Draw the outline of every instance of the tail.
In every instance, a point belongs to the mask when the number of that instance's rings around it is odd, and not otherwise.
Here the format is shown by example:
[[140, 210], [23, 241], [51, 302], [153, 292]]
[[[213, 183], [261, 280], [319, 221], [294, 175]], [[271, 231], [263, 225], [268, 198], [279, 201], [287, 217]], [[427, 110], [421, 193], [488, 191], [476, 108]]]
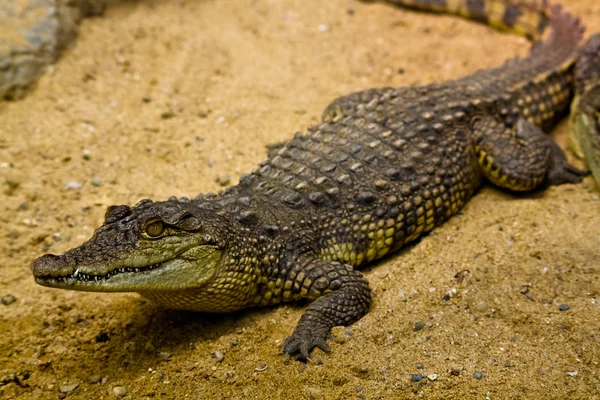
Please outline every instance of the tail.
[[548, 0], [384, 0], [390, 3], [422, 10], [455, 14], [481, 22], [501, 30], [509, 31], [526, 37], [531, 40], [536, 40], [540, 38], [549, 22], [550, 9], [548, 5]]
[[547, 54], [548, 61], [559, 59], [559, 54], [565, 53], [569, 54], [568, 60], [574, 61], [578, 53], [578, 46], [583, 38], [585, 28], [581, 23], [580, 19], [565, 11], [561, 5], [555, 4], [549, 7], [549, 11], [548, 18], [551, 29], [551, 34], [546, 40], [535, 42], [532, 48], [530, 57], [541, 59]]
[[493, 76], [501, 76], [499, 83], [504, 87], [509, 87], [511, 92], [515, 95], [517, 108], [521, 117], [527, 119], [546, 130], [550, 129], [560, 118], [568, 108], [574, 93], [574, 67], [579, 51], [578, 47], [583, 37], [584, 28], [579, 19], [563, 9], [560, 5], [552, 5], [549, 9], [548, 19], [551, 32], [549, 36], [543, 40], [535, 42], [529, 54], [523, 58], [518, 58], [507, 62], [504, 66], [490, 71]]

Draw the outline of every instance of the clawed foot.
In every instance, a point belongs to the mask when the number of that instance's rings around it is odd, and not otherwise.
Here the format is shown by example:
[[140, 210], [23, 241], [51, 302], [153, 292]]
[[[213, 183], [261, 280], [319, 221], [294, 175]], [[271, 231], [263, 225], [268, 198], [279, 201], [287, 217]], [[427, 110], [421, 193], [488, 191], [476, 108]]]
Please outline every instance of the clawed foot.
[[565, 160], [560, 159], [558, 160], [555, 159], [547, 173], [546, 180], [546, 185], [559, 185], [569, 183], [578, 183], [582, 181], [583, 177], [587, 176], [591, 171], [579, 169], [571, 165]]
[[570, 183], [577, 183], [581, 182], [583, 178], [591, 172], [588, 170], [581, 170], [569, 164], [564, 152], [560, 149], [556, 143], [550, 141], [551, 145], [550, 163], [547, 172], [545, 182], [548, 185], [558, 185]]
[[329, 327], [321, 326], [313, 326], [309, 327], [303, 326], [298, 326], [292, 335], [286, 339], [283, 345], [283, 353], [289, 356], [296, 356], [299, 360], [306, 361], [310, 361], [310, 354], [314, 348], [318, 348], [326, 352], [332, 351], [327, 343], [327, 340], [331, 339]]

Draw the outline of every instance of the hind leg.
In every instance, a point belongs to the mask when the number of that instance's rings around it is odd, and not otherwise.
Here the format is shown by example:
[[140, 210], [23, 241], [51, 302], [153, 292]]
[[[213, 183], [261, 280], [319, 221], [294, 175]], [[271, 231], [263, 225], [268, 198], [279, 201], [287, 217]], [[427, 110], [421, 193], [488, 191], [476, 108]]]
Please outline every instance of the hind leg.
[[587, 173], [568, 164], [564, 152], [545, 134], [536, 126], [524, 119], [520, 119], [514, 127], [506, 126], [503, 121], [492, 117], [487, 117], [476, 121], [473, 125], [473, 130], [475, 141], [475, 150], [479, 163], [486, 178], [496, 185], [510, 190], [519, 191], [531, 190], [543, 183], [550, 185], [555, 185], [580, 182]]

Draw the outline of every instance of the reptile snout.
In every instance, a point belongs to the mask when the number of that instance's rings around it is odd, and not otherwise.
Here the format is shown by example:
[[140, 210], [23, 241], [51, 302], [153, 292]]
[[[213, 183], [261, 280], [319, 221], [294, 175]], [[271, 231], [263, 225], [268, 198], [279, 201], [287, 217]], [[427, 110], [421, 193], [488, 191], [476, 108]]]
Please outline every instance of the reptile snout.
[[65, 276], [71, 274], [73, 269], [66, 260], [64, 256], [59, 256], [52, 254], [47, 254], [38, 258], [31, 263], [30, 269], [35, 277], [56, 277]]

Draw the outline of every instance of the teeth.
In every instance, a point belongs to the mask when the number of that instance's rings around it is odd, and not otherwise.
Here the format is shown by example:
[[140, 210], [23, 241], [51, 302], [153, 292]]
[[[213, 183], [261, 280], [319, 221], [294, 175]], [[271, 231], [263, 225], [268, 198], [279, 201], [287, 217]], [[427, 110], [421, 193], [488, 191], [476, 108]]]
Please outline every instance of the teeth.
[[80, 281], [94, 281], [96, 282], [109, 279], [109, 278], [120, 273], [141, 272], [152, 270], [158, 268], [164, 264], [164, 262], [162, 263], [155, 264], [148, 266], [139, 268], [125, 267], [114, 270], [103, 275], [89, 275], [81, 272], [77, 268], [70, 276], [62, 277], [58, 277], [54, 279], [60, 282], [67, 280], [69, 278], [73, 278]]

